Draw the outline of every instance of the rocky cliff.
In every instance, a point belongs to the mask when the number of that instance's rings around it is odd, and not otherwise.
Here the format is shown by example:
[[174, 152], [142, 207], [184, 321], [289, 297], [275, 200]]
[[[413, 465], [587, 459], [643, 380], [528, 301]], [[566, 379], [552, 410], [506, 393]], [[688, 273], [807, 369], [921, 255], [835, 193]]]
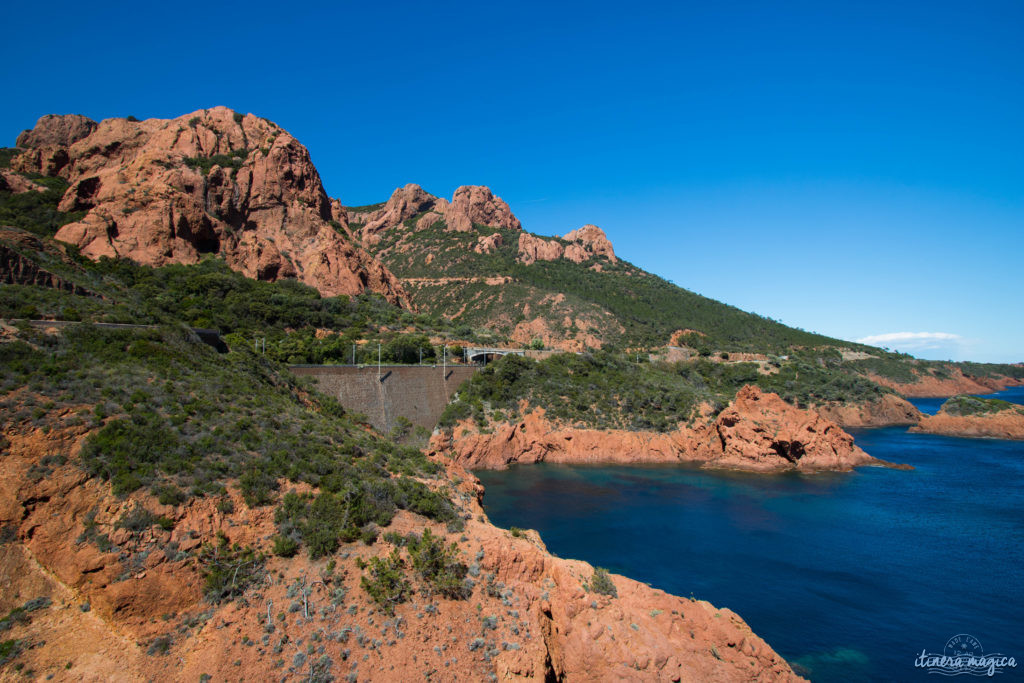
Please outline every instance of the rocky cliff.
[[[228, 504], [198, 497], [180, 506], [162, 505], [148, 492], [117, 498], [106, 484], [85, 474], [77, 459], [89, 427], [82, 425], [43, 431], [28, 417], [5, 430], [4, 477], [0, 478], [0, 573], [5, 579], [0, 605], [2, 615], [26, 605], [5, 633], [20, 669], [58, 680], [266, 680], [270, 675], [297, 680], [338, 680], [350, 675], [361, 680], [408, 680], [419, 677], [472, 680], [798, 681], [786, 663], [735, 614], [702, 601], [676, 597], [620, 576], [611, 577], [617, 596], [596, 593], [588, 587], [595, 570], [585, 563], [551, 557], [535, 532], [513, 533], [490, 526], [479, 503], [480, 484], [457, 464], [449, 463], [443, 479], [464, 504], [468, 520], [463, 531], [452, 533], [411, 513], [401, 512], [387, 529], [400, 535], [429, 527], [469, 561], [477, 584], [470, 600], [452, 600], [417, 589], [411, 601], [396, 606], [394, 616], [380, 611], [360, 585], [361, 562], [399, 550], [385, 539], [373, 545], [350, 544], [327, 559], [267, 557], [264, 576], [233, 601], [209, 603], [201, 595], [204, 549], [220, 542], [268, 548], [275, 531], [272, 508], [248, 508], [232, 485]], [[145, 506], [161, 523], [124, 523], [138, 506]]]
[[541, 409], [534, 409], [517, 422], [494, 425], [489, 433], [482, 433], [466, 421], [449, 433], [436, 436], [432, 444], [436, 453], [452, 453], [456, 460], [468, 468], [500, 469], [514, 463], [552, 462], [576, 464], [583, 463], [694, 463], [706, 468], [745, 470], [763, 472], [795, 470], [805, 472], [828, 470], [846, 471], [862, 465], [890, 465], [870, 456], [854, 444], [853, 438], [833, 422], [812, 411], [801, 410], [784, 402], [775, 394], [763, 392], [755, 386], [746, 386], [738, 392], [733, 402], [714, 419], [705, 419], [692, 426], [680, 425], [676, 430], [666, 433], [568, 428], [549, 422]]
[[46, 116], [17, 139], [26, 151], [13, 161], [15, 171], [61, 176], [71, 183], [60, 204], [61, 211], [86, 211], [84, 219], [64, 226], [55, 237], [79, 247], [87, 257], [125, 257], [150, 266], [196, 262], [213, 253], [247, 276], [265, 280], [296, 278], [328, 295], [376, 292], [396, 303], [408, 303], [404, 290], [389, 270], [349, 238], [343, 212], [336, 215], [306, 149], [288, 133], [268, 120], [217, 106], [172, 119], [110, 119], [97, 123], [80, 116]]
[[813, 407], [818, 414], [844, 428], [861, 428], [912, 425], [916, 425], [923, 416], [908, 400], [895, 395], [890, 394], [873, 401], [847, 404], [833, 403]]
[[907, 397], [918, 398], [929, 398], [948, 397], [960, 394], [986, 394], [1004, 390], [1008, 387], [1024, 385], [1024, 380], [1005, 376], [989, 377], [967, 375], [960, 368], [950, 368], [949, 377], [944, 378], [931, 375], [919, 376], [916, 381], [907, 383], [896, 381], [890, 378], [869, 374], [869, 378], [877, 383], [890, 388]]
[[936, 415], [923, 416], [918, 425], [909, 431], [975, 438], [990, 438], [1024, 440], [1024, 407], [998, 400], [980, 398], [972, 396], [960, 395], [947, 400]]

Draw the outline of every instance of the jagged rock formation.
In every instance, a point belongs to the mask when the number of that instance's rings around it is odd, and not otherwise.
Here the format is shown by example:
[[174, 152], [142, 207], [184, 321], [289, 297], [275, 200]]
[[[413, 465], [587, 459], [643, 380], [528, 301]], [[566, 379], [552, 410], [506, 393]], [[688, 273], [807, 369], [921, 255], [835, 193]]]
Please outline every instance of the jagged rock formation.
[[520, 234], [518, 245], [518, 257], [521, 263], [529, 265], [539, 260], [553, 261], [564, 258], [575, 263], [581, 263], [600, 255], [613, 263], [617, 262], [612, 245], [603, 231], [595, 225], [588, 224], [576, 230], [570, 232], [560, 239], [546, 239], [527, 233]]
[[415, 226], [419, 230], [443, 220], [447, 229], [456, 232], [471, 232], [474, 224], [519, 231], [522, 226], [505, 201], [494, 195], [489, 188], [482, 186], [462, 186], [456, 189], [451, 201], [429, 194], [418, 185], [411, 183], [395, 190], [390, 198], [383, 205], [364, 210], [357, 208], [347, 210], [347, 218], [350, 224], [361, 226], [359, 232], [365, 245], [373, 246], [379, 243], [382, 232], [396, 227], [408, 220], [418, 216]]
[[486, 254], [493, 253], [495, 250], [504, 245], [504, 239], [500, 233], [493, 233], [490, 235], [483, 235], [478, 238], [477, 244], [474, 248], [475, 253]]
[[150, 266], [196, 262], [208, 254], [216, 254], [245, 276], [267, 280], [294, 277], [328, 295], [377, 292], [393, 302], [408, 303], [399, 281], [381, 264], [348, 238], [343, 216], [338, 220], [305, 147], [274, 123], [250, 114], [242, 116], [222, 106], [171, 119], [111, 119], [96, 123], [79, 116], [46, 116], [17, 140], [27, 151], [15, 160], [19, 171], [61, 175], [72, 184], [59, 205], [62, 211], [87, 211], [83, 220], [63, 226], [56, 239], [77, 245], [87, 257], [125, 257]]
[[856, 404], [830, 404], [813, 407], [816, 412], [844, 428], [855, 428], [916, 425], [923, 416], [921, 412], [905, 399], [892, 394], [888, 394], [874, 401]]
[[564, 256], [564, 247], [556, 240], [548, 240], [528, 233], [524, 233], [519, 236], [518, 247], [518, 260], [528, 266], [539, 260], [554, 261]]
[[561, 463], [696, 463], [707, 468], [758, 471], [847, 471], [857, 466], [890, 464], [870, 456], [854, 444], [853, 438], [836, 424], [812, 411], [798, 409], [786, 403], [774, 393], [766, 393], [749, 384], [739, 391], [732, 404], [714, 420], [699, 422], [695, 426], [680, 425], [675, 431], [664, 433], [565, 428], [546, 420], [543, 409], [534, 409], [517, 422], [494, 425], [491, 433], [481, 433], [469, 420], [457, 426], [450, 435], [443, 434], [434, 438], [433, 447], [436, 452], [450, 452], [467, 468], [503, 468], [512, 463], [554, 462]]

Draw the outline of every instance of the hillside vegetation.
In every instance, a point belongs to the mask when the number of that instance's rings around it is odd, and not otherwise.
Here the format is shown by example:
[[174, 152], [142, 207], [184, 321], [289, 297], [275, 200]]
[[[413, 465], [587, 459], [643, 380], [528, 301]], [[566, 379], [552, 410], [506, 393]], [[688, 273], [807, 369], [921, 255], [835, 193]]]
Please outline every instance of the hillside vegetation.
[[[236, 481], [250, 507], [275, 503], [281, 478], [319, 487], [322, 507], [339, 509], [333, 518], [345, 520], [335, 537], [348, 538], [372, 533], [372, 524], [386, 525], [397, 508], [406, 508], [447, 522], [456, 519], [449, 500], [411, 477], [434, 477], [440, 470], [415, 449], [399, 446], [362, 428], [348, 417], [335, 400], [304, 390], [283, 367], [247, 350], [220, 355], [180, 327], [135, 330], [105, 329], [82, 324], [52, 335], [26, 329], [0, 346], [2, 429], [17, 429], [27, 421], [45, 430], [81, 425], [94, 429], [81, 452], [81, 465], [91, 474], [110, 482], [114, 494], [127, 494], [145, 486], [165, 504], [178, 505], [193, 496], [223, 496], [229, 481]], [[321, 533], [315, 525], [303, 527], [309, 533]]]
[[[476, 327], [488, 327], [511, 337], [517, 324], [539, 317], [558, 335], [572, 339], [579, 331], [607, 345], [622, 347], [653, 347], [666, 345], [674, 330], [691, 329], [704, 333], [702, 344], [718, 350], [751, 350], [781, 352], [791, 346], [852, 345], [793, 328], [698, 295], [623, 261], [613, 263], [600, 256], [579, 264], [563, 259], [524, 264], [517, 259], [518, 231], [497, 229], [476, 224], [474, 233], [450, 232], [442, 220], [427, 228], [415, 229], [416, 217], [385, 233], [375, 252], [394, 273], [405, 280], [417, 309]], [[489, 254], [472, 251], [480, 235], [501, 234], [502, 244]], [[486, 278], [511, 278], [510, 282], [487, 284]]]

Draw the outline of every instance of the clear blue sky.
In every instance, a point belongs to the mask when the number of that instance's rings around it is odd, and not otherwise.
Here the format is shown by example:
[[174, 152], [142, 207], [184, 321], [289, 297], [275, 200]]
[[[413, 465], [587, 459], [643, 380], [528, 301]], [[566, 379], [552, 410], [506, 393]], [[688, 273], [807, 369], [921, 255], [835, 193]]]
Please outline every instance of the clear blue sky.
[[880, 342], [924, 357], [1024, 361], [1024, 6], [1022, 2], [816, 2], [798, 3], [374, 3], [60, 3], [9, 3], [0, 59], [7, 94], [0, 119], [8, 144], [43, 113], [81, 113], [97, 119], [114, 116], [168, 117], [219, 104], [269, 117], [307, 144], [331, 194], [352, 205], [384, 200], [395, 186], [416, 181], [435, 194], [448, 195], [460, 184], [486, 184], [508, 201], [529, 231], [558, 235], [590, 221], [604, 228], [623, 257], [690, 289], [797, 326], [849, 339], [908, 333], [931, 335]]

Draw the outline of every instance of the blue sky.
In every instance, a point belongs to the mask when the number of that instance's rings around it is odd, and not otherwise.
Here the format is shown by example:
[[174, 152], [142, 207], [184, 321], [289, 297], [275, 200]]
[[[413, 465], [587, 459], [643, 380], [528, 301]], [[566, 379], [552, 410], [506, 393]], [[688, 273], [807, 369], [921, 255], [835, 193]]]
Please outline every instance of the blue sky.
[[307, 145], [330, 193], [351, 206], [383, 200], [396, 186], [415, 181], [437, 195], [449, 195], [459, 184], [486, 184], [508, 201], [529, 231], [559, 235], [590, 221], [605, 229], [620, 255], [689, 289], [806, 329], [849, 339], [868, 339], [924, 357], [1024, 362], [1024, 39], [1024, 4], [1017, 2], [817, 2], [765, 3], [387, 3], [201, 4], [21, 3], [4, 8], [7, 26], [0, 56], [8, 96], [0, 116], [7, 143], [44, 113], [81, 113], [97, 119], [113, 116], [168, 117], [219, 104], [272, 118]]

